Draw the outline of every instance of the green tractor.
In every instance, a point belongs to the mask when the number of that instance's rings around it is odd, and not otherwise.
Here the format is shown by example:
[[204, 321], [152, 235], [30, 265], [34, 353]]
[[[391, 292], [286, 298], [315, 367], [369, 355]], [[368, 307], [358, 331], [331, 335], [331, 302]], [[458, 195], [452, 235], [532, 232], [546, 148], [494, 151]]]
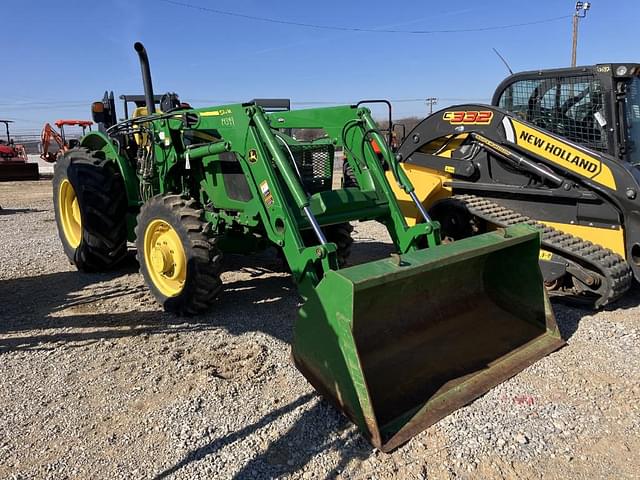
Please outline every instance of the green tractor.
[[[368, 109], [355, 106], [286, 111], [267, 111], [256, 102], [195, 109], [180, 102], [175, 94], [154, 97], [146, 49], [136, 42], [143, 73], [145, 104], [137, 107], [129, 119], [117, 122], [112, 94], [91, 107], [101, 130], [89, 133], [57, 162], [53, 185], [56, 217], [62, 243], [69, 258], [81, 271], [100, 271], [115, 267], [127, 252], [127, 242], [135, 242], [141, 273], [156, 299], [167, 311], [189, 315], [215, 308], [214, 301], [224, 288], [220, 278], [223, 251], [248, 254], [273, 246], [280, 250], [304, 300], [294, 327], [292, 354], [296, 366], [315, 387], [353, 420], [373, 445], [388, 452], [444, 416], [467, 403], [563, 344], [543, 286], [538, 263], [539, 233], [522, 224], [449, 244], [440, 244], [439, 225], [428, 217]], [[351, 222], [370, 220], [384, 223], [398, 253], [363, 265], [345, 266], [351, 245]], [[339, 146], [346, 151], [353, 178], [351, 187], [333, 188], [334, 152]], [[423, 222], [408, 226], [390, 183], [395, 181], [423, 214]], [[295, 140], [296, 129], [322, 129], [326, 136], [306, 142]]]

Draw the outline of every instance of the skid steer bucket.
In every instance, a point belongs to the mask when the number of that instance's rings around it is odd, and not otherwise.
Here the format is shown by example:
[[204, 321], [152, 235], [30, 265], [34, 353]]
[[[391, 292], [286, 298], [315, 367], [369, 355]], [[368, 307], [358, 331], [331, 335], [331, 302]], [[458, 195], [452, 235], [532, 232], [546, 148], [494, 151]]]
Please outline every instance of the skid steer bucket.
[[388, 259], [328, 272], [299, 312], [292, 352], [296, 365], [315, 387], [358, 425], [374, 446], [384, 451], [392, 450], [432, 424], [563, 345], [543, 284], [538, 264], [539, 235], [526, 225], [516, 225], [503, 231], [490, 233]]

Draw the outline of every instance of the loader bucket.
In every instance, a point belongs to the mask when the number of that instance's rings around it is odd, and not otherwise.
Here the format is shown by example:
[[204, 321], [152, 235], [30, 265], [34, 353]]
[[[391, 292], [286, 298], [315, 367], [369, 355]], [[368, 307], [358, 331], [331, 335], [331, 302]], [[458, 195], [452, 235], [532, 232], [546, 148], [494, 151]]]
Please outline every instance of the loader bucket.
[[296, 365], [318, 391], [330, 400], [352, 420], [375, 447], [389, 452], [434, 423], [563, 345], [544, 287], [538, 264], [539, 235], [527, 225], [515, 225], [502, 232], [492, 232], [432, 248], [411, 252], [401, 256], [328, 272], [302, 307], [295, 328], [292, 353]]

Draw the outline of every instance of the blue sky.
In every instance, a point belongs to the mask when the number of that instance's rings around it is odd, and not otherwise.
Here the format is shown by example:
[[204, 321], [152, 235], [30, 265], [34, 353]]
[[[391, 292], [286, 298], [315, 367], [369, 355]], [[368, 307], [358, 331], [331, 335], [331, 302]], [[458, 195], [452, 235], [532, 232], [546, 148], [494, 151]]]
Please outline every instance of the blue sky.
[[[327, 31], [219, 15], [153, 0], [51, 1], [3, 0], [3, 73], [0, 82], [0, 117], [16, 119], [14, 132], [37, 132], [44, 122], [62, 118], [89, 118], [89, 102], [100, 99], [106, 88], [116, 93], [142, 93], [139, 68], [132, 44], [142, 40], [149, 52], [156, 93], [175, 91], [196, 107], [261, 97], [289, 97], [300, 107], [303, 102], [350, 102], [364, 98], [417, 99], [436, 96], [442, 99], [436, 108], [464, 100], [489, 101], [497, 83], [508, 73], [491, 49], [496, 46], [515, 71], [569, 65], [571, 51], [571, 17], [545, 24], [490, 31], [422, 35]], [[182, 0], [186, 3], [240, 13], [305, 23], [378, 29], [463, 29], [520, 23], [573, 14], [574, 0], [542, 0], [527, 2], [509, 0], [407, 1], [398, 2], [382, 1], [354, 2], [327, 0], [322, 2], [238, 0]], [[640, 17], [640, 0], [594, 0], [586, 19], [581, 22], [578, 64], [616, 61], [640, 61], [635, 23]], [[394, 104], [395, 116], [424, 115], [427, 111], [423, 101], [401, 101]]]

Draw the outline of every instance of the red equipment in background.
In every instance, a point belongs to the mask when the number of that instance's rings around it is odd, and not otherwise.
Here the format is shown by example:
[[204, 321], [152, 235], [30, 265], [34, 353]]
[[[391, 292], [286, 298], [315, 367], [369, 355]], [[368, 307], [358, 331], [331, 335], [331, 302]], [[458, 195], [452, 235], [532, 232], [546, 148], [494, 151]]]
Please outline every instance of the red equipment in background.
[[39, 180], [38, 163], [28, 163], [28, 158], [24, 146], [14, 142], [10, 135], [9, 124], [14, 122], [7, 120], [0, 120], [0, 124], [4, 124], [6, 131], [6, 141], [0, 138], [0, 181], [25, 180]]
[[[65, 137], [64, 126], [78, 126], [82, 128], [82, 135], [84, 135], [87, 128], [90, 130], [93, 122], [86, 120], [67, 120], [56, 120], [55, 124], [60, 130], [59, 134], [49, 123], [45, 123], [41, 133], [41, 152], [40, 157], [47, 162], [52, 163], [56, 161], [59, 156], [74, 146], [77, 140], [73, 139], [67, 142]], [[55, 141], [58, 145], [58, 151], [54, 153], [49, 151], [51, 140]]]

